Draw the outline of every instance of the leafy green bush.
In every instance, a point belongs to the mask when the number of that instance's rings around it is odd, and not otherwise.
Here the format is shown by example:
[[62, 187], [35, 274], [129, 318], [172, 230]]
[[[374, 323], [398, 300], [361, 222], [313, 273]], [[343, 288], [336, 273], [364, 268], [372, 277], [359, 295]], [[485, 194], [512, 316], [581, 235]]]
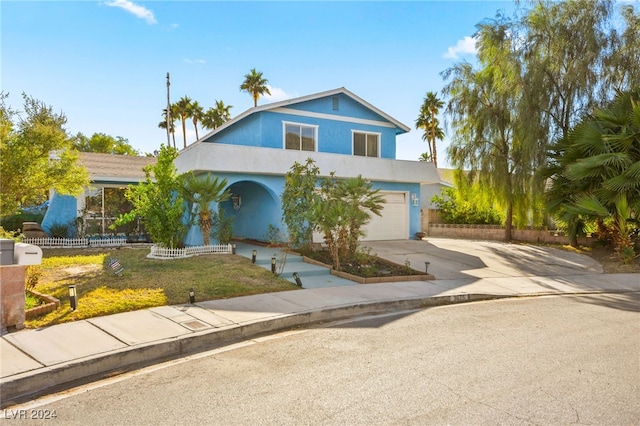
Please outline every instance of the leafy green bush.
[[465, 224], [488, 225], [499, 225], [503, 223], [503, 216], [495, 207], [485, 205], [476, 201], [463, 198], [454, 188], [443, 188], [440, 195], [434, 195], [431, 200], [438, 208], [441, 219], [448, 224]]
[[18, 231], [13, 231], [5, 230], [1, 225], [0, 228], [0, 238], [5, 239], [12, 239], [17, 241], [20, 239], [20, 235]]
[[69, 224], [54, 223], [49, 226], [49, 235], [53, 238], [68, 238], [70, 234], [70, 231], [73, 227]]
[[27, 290], [33, 290], [38, 283], [42, 275], [41, 269], [39, 265], [31, 265], [26, 268], [25, 274], [26, 272], [25, 282]]
[[226, 217], [223, 208], [219, 208], [218, 213], [214, 213], [212, 220], [213, 236], [218, 240], [220, 244], [229, 244], [231, 241], [233, 233], [233, 217]]
[[0, 219], [0, 224], [5, 230], [10, 231], [18, 231], [22, 229], [22, 224], [25, 222], [33, 222], [42, 223], [44, 213], [22, 212], [15, 215], [4, 217]]

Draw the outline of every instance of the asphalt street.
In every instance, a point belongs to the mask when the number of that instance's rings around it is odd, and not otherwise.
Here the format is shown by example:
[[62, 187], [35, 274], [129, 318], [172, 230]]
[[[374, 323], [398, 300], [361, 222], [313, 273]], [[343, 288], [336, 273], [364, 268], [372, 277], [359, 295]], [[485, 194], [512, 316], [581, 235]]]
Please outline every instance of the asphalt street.
[[67, 424], [71, 425], [174, 424], [254, 425], [259, 424], [357, 425], [504, 424], [517, 425], [566, 424], [635, 425], [640, 420], [640, 294], [630, 293], [507, 299], [430, 308], [342, 321], [261, 338], [162, 364], [15, 407], [4, 416], [9, 425], [12, 413], [56, 413], [55, 423], [42, 420], [40, 424]]

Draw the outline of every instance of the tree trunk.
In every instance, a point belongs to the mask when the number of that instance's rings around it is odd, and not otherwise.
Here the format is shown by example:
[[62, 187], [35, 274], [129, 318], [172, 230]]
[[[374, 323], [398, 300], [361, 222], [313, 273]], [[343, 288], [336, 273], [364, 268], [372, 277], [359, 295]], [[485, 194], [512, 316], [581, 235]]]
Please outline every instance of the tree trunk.
[[513, 201], [509, 199], [507, 209], [505, 225], [505, 241], [507, 242], [511, 242], [512, 240], [512, 231], [513, 209]]
[[435, 115], [433, 115], [432, 122], [430, 149], [432, 152], [432, 160], [434, 164], [434, 165], [437, 169], [437, 161], [436, 140], [436, 134], [435, 129], [436, 125], [435, 120]]
[[183, 135], [184, 147], [185, 149], [187, 145], [186, 142], [186, 125], [184, 117], [182, 120], [182, 127]]
[[206, 246], [210, 245], [210, 235], [212, 227], [212, 223], [211, 218], [207, 216], [206, 218], [201, 217], [200, 222], [200, 226], [203, 238], [203, 244]]

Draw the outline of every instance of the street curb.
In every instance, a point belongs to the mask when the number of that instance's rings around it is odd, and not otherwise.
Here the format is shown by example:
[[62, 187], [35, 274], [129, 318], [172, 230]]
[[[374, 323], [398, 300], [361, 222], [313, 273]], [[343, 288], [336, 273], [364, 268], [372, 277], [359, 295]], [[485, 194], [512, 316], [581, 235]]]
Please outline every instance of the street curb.
[[64, 363], [14, 375], [0, 380], [0, 409], [29, 401], [43, 395], [68, 389], [78, 385], [121, 374], [153, 364], [218, 348], [240, 341], [290, 329], [361, 316], [472, 302], [509, 298], [556, 295], [557, 293], [537, 293], [532, 295], [463, 294], [429, 297], [410, 298], [335, 306], [327, 309], [312, 311], [306, 311], [263, 319], [252, 322], [199, 331], [191, 334], [132, 346], [106, 353], [82, 358]]

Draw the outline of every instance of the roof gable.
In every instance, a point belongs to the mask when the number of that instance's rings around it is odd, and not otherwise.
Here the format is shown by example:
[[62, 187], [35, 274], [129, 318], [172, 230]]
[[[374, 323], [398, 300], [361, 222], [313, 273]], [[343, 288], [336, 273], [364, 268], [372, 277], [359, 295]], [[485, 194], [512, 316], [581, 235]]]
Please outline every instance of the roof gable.
[[[214, 130], [203, 136], [200, 140], [206, 140], [218, 133], [223, 131], [249, 116], [263, 111], [276, 112], [285, 112], [293, 110], [313, 114], [322, 114], [328, 117], [334, 115], [336, 119], [345, 117], [344, 113], [340, 114], [340, 105], [347, 104], [349, 108], [346, 110], [353, 112], [357, 110], [369, 120], [387, 121], [391, 125], [396, 128], [396, 134], [407, 133], [411, 128], [372, 105], [343, 87], [340, 88], [305, 96], [263, 105], [248, 109], [236, 117]], [[335, 98], [338, 102], [338, 109], [335, 110]]]

